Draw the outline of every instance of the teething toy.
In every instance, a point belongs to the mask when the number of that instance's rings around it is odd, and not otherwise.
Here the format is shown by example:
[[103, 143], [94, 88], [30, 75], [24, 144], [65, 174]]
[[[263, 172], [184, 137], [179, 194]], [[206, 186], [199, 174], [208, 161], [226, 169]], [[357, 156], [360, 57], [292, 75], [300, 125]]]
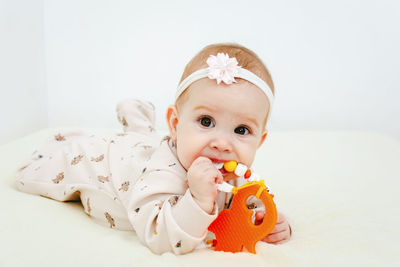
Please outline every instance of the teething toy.
[[[228, 172], [234, 172], [237, 176], [241, 177], [241, 176], [248, 180], [249, 181], [255, 181], [259, 180], [259, 177], [255, 174], [253, 174], [249, 168], [243, 164], [237, 162], [232, 160], [233, 161], [228, 161], [223, 164], [224, 169]], [[218, 191], [219, 190], [225, 192], [230, 193], [234, 187], [231, 185], [225, 182], [221, 183], [223, 184], [217, 184]]]
[[236, 168], [238, 165], [239, 164], [235, 161], [228, 161], [224, 163], [224, 169], [229, 172], [233, 172]]
[[[239, 187], [235, 187], [225, 182], [217, 186], [221, 191], [230, 192], [234, 194], [232, 209], [224, 209], [210, 225], [208, 229], [216, 235], [215, 249], [217, 251], [234, 252], [232, 253], [241, 252], [244, 246], [250, 253], [256, 253], [255, 248], [255, 244], [269, 234], [273, 229], [277, 221], [277, 212], [275, 204], [273, 200], [273, 195], [268, 192], [263, 180], [257, 181], [257, 179], [245, 165], [235, 162], [229, 161], [224, 164], [225, 171], [234, 172], [239, 168], [238, 173], [245, 177], [250, 178], [253, 176], [253, 180]], [[262, 223], [258, 225], [253, 224], [251, 219], [253, 212], [247, 208], [246, 201], [252, 194], [262, 201], [265, 207], [265, 214]]]

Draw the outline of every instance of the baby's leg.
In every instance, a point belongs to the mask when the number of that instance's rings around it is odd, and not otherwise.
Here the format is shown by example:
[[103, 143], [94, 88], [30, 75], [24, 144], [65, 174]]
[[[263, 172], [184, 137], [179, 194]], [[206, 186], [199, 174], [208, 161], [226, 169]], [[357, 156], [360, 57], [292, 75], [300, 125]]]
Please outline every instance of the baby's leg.
[[79, 131], [59, 133], [52, 136], [39, 148], [34, 152], [29, 160], [19, 168], [16, 175], [18, 188], [22, 191], [52, 198], [60, 201], [79, 200], [79, 192], [77, 192], [77, 187], [82, 186], [94, 186], [94, 181], [99, 180], [105, 181], [109, 179], [109, 173], [105, 158], [108, 146], [108, 140], [97, 137], [90, 137]]
[[72, 171], [68, 165], [68, 159], [71, 155], [69, 154], [72, 146], [72, 141], [77, 137], [83, 135], [79, 132], [69, 132], [71, 133], [56, 134], [52, 136], [39, 148], [33, 152], [31, 156], [17, 171], [17, 185], [19, 190], [29, 193], [40, 195], [62, 201], [73, 200], [79, 200], [79, 195], [75, 193], [76, 191], [71, 192], [71, 188], [76, 180], [72, 183], [71, 179], [66, 179], [66, 175], [71, 176]]
[[149, 102], [135, 99], [127, 99], [120, 102], [117, 106], [117, 113], [118, 119], [123, 126], [124, 132], [135, 132], [145, 134], [153, 133], [154, 129], [155, 115], [155, 109], [153, 104]]
[[29, 160], [18, 169], [17, 174], [17, 185], [20, 191], [35, 194], [61, 201], [77, 201], [81, 200], [86, 213], [99, 223], [109, 227], [123, 229], [131, 229], [131, 225], [126, 223], [126, 213], [116, 196], [108, 162], [109, 156], [109, 145], [112, 139], [110, 137], [94, 136], [88, 136], [82, 132], [66, 132], [55, 134], [46, 141], [39, 149], [34, 152]]

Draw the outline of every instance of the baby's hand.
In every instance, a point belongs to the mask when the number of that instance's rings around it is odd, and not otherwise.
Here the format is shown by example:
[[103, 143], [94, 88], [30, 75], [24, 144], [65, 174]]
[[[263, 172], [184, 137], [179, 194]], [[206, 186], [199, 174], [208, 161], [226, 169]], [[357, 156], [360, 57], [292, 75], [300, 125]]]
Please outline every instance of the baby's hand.
[[[275, 227], [268, 236], [261, 240], [264, 242], [275, 244], [278, 244], [283, 243], [289, 240], [291, 236], [291, 229], [289, 224], [286, 218], [283, 214], [278, 212], [277, 221], [277, 225], [276, 223]], [[263, 219], [265, 213], [262, 211], [257, 211], [256, 214], [256, 219], [255, 224], [257, 225], [262, 223]]]
[[203, 210], [209, 213], [211, 213], [213, 209], [215, 199], [217, 195], [217, 190], [216, 183], [222, 183], [223, 179], [222, 175], [216, 168], [213, 164], [211, 160], [205, 157], [199, 157], [195, 159], [189, 168], [187, 173], [188, 185], [194, 199]]

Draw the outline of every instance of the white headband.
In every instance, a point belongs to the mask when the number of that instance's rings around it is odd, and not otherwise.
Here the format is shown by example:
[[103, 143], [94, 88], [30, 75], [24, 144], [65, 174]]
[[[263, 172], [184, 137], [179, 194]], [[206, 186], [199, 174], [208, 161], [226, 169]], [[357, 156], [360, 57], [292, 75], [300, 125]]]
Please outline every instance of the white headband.
[[175, 102], [183, 92], [194, 82], [200, 79], [207, 77], [211, 79], [216, 79], [218, 85], [222, 81], [226, 84], [232, 84], [232, 82], [236, 82], [235, 77], [244, 79], [254, 84], [264, 92], [268, 99], [270, 105], [268, 114], [267, 123], [268, 123], [272, 108], [274, 96], [271, 89], [263, 80], [253, 73], [237, 65], [238, 63], [235, 57], [229, 58], [228, 54], [218, 53], [217, 56], [212, 55], [211, 54], [207, 60], [208, 68], [204, 68], [196, 71], [191, 74], [182, 81], [178, 86], [177, 91], [175, 97]]

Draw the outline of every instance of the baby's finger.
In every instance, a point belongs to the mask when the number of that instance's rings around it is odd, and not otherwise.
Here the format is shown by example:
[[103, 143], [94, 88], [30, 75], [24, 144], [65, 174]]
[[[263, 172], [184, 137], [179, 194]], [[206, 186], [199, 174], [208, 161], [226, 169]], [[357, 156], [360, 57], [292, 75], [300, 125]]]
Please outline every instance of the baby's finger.
[[289, 235], [288, 231], [282, 231], [282, 232], [271, 234], [270, 234], [265, 238], [262, 240], [269, 243], [275, 243], [273, 244], [279, 243], [285, 241], [289, 239]]
[[206, 157], [201, 156], [197, 158], [192, 162], [192, 165], [196, 165], [205, 164], [211, 163], [211, 160], [210, 159]]
[[271, 232], [270, 234], [278, 233], [284, 231], [288, 229], [288, 226], [284, 223], [277, 223], [274, 228]]
[[265, 213], [266, 212], [260, 211], [256, 211], [256, 212], [255, 216], [256, 220], [261, 221], [263, 220]]
[[282, 213], [278, 212], [277, 217], [277, 223], [283, 223], [285, 220], [286, 222], [286, 218]]
[[261, 224], [263, 222], [264, 214], [266, 214], [262, 211], [256, 211], [255, 215], [255, 219], [254, 224], [257, 225]]
[[222, 184], [224, 182], [223, 177], [220, 171], [217, 170], [215, 179], [215, 183]]
[[216, 183], [220, 184], [223, 183], [223, 177], [220, 171], [218, 171], [212, 163], [211, 161], [207, 162], [202, 162], [201, 165], [203, 167], [203, 171], [204, 177], [207, 177], [209, 181], [216, 184]]
[[290, 238], [286, 238], [279, 241], [273, 242], [263, 241], [268, 243], [271, 244], [276, 245], [286, 243], [289, 239]]

